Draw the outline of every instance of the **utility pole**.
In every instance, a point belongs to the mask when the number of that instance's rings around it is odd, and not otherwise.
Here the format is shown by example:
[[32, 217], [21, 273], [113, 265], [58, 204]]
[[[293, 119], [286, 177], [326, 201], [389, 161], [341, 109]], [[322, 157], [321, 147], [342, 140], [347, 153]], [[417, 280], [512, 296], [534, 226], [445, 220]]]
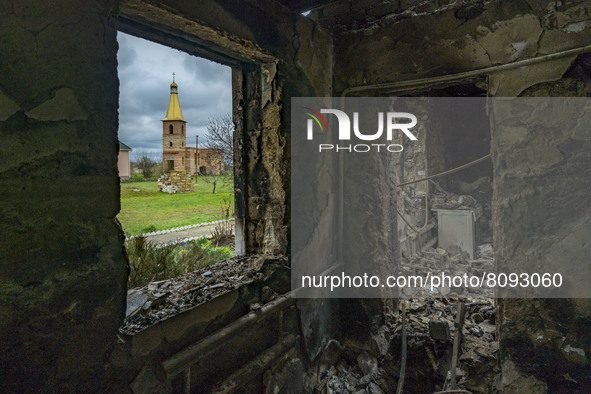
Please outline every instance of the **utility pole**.
[[196, 182], [197, 184], [197, 180], [199, 169], [199, 164], [198, 160], [199, 156], [198, 149], [198, 135], [196, 135], [196, 142], [195, 161], [195, 170]]

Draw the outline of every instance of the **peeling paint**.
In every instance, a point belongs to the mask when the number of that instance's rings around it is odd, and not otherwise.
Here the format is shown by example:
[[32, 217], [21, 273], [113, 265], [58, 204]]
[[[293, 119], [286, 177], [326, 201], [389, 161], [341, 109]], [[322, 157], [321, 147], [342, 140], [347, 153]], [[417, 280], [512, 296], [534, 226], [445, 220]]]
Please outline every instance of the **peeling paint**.
[[4, 93], [0, 89], [0, 121], [4, 121], [6, 120], [15, 113], [20, 110], [20, 106], [17, 104]]
[[88, 116], [76, 98], [74, 92], [71, 88], [61, 88], [55, 92], [53, 98], [44, 102], [30, 111], [24, 112], [28, 117], [34, 119], [41, 121], [56, 121], [63, 120], [70, 121], [87, 120]]
[[590, 24], [590, 22], [586, 21], [583, 22], [573, 23], [566, 26], [563, 30], [569, 33], [575, 33], [584, 31]]
[[513, 47], [514, 51], [512, 58], [514, 60], [520, 57], [523, 52], [527, 47], [528, 46], [528, 42], [519, 42], [515, 43], [512, 43], [511, 46]]

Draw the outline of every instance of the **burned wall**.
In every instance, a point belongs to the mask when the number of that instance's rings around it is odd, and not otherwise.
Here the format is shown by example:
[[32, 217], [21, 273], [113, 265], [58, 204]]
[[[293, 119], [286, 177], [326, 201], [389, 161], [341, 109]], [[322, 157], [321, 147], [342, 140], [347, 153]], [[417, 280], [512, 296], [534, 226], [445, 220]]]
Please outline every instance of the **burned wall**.
[[[17, 3], [2, 1], [0, 29], [2, 33], [0, 99], [1, 156], [0, 179], [4, 196], [0, 215], [4, 230], [0, 250], [2, 263], [0, 296], [2, 300], [0, 331], [2, 386], [10, 391], [28, 390], [106, 390], [109, 381], [104, 365], [124, 315], [127, 266], [120, 227], [115, 217], [119, 210], [119, 188], [117, 170], [117, 111], [116, 28], [129, 28], [129, 32], [197, 54], [202, 54], [244, 70], [244, 95], [241, 100], [243, 126], [243, 170], [245, 203], [245, 252], [286, 253], [288, 249], [289, 205], [289, 98], [293, 95], [330, 95], [332, 83], [331, 37], [312, 23], [271, 1], [248, 1], [244, 2], [208, 1], [197, 4], [175, 1], [152, 3], [136, 1], [42, 2], [35, 0]], [[263, 84], [261, 64], [278, 66]]]
[[[462, 5], [458, 4], [412, 13], [401, 13], [393, 12], [373, 20], [369, 17], [341, 29], [335, 36], [335, 91], [339, 92], [352, 87], [390, 82], [399, 82], [476, 70], [575, 48], [589, 44], [588, 2], [574, 1], [557, 5], [553, 1], [479, 2]], [[536, 71], [536, 76], [526, 69], [515, 69], [522, 79], [515, 78], [513, 83], [520, 85], [518, 93], [527, 87], [528, 81], [532, 79], [547, 81], [557, 79], [554, 69], [561, 68], [563, 74], [573, 57]], [[510, 91], [501, 89], [492, 84], [491, 94], [502, 96], [511, 95]]]
[[[552, 58], [548, 55], [575, 48], [584, 51], [591, 42], [588, 2], [479, 2], [412, 13], [394, 11], [385, 16], [357, 18], [339, 25], [335, 38], [335, 92], [359, 95], [402, 95], [425, 86], [437, 88], [446, 75], [457, 74], [458, 80], [479, 75], [487, 78], [487, 94], [500, 97], [524, 95], [537, 96], [587, 96], [588, 82], [573, 79], [571, 74], [561, 80], [575, 59], [576, 53]], [[494, 187], [493, 207], [494, 241], [500, 263], [515, 269], [540, 261], [571, 259], [585, 265], [589, 258], [588, 245], [580, 239], [589, 237], [588, 186], [588, 133], [583, 131], [567, 135], [533, 133], [521, 138], [496, 130], [492, 136]], [[502, 372], [499, 388], [508, 391], [589, 390], [589, 313], [588, 300], [534, 300], [512, 299], [501, 301], [499, 305]], [[494, 67], [533, 58], [544, 60], [501, 71]], [[338, 14], [323, 20], [328, 24], [339, 23]], [[579, 64], [576, 73], [586, 74], [584, 67]]]
[[1, 1], [0, 32], [3, 38], [0, 50], [2, 79], [0, 83], [1, 111], [0, 186], [3, 195], [0, 216], [3, 235], [0, 241], [1, 281], [0, 341], [2, 349], [0, 360], [3, 391], [53, 391], [98, 390], [104, 382], [104, 362], [124, 313], [126, 283], [128, 270], [122, 243], [122, 231], [115, 217], [119, 210], [119, 181], [117, 171], [117, 115], [118, 99], [116, 23], [117, 2], [33, 1], [17, 2]]
[[[581, 124], [584, 110], [576, 106], [565, 108], [547, 105], [545, 113], [539, 115], [534, 127], [529, 128], [527, 134], [520, 133], [519, 123], [532, 118], [525, 107], [509, 118], [497, 107], [491, 114], [497, 118], [493, 127], [494, 192], [493, 209], [495, 228], [494, 239], [498, 268], [504, 270], [535, 272], [537, 266], [549, 267], [557, 272], [563, 271], [566, 264], [585, 269], [591, 256], [591, 250], [586, 240], [591, 236], [590, 215], [591, 198], [589, 192], [591, 175], [589, 171], [591, 140], [589, 129]], [[591, 388], [591, 364], [589, 356], [591, 352], [591, 304], [588, 299], [508, 299], [499, 301], [500, 333], [503, 375], [501, 383], [503, 389], [535, 392], [564, 390], [585, 392]], [[545, 97], [550, 96], [569, 97], [586, 96], [590, 94], [585, 57], [581, 61], [577, 61], [565, 77], [556, 82], [536, 84], [523, 92], [521, 97]], [[566, 120], [570, 124], [552, 128], [552, 122]], [[583, 74], [573, 75], [573, 69], [580, 66]]]

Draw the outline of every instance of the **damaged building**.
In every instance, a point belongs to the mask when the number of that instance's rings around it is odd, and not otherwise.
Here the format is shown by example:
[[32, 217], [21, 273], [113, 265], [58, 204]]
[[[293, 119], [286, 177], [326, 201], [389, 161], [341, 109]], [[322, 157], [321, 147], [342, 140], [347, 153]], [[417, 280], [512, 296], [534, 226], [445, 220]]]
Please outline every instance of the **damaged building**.
[[173, 80], [170, 86], [170, 98], [165, 118], [161, 119], [162, 123], [162, 165], [164, 172], [175, 171], [183, 171], [193, 174], [213, 174], [218, 175], [224, 172], [223, 153], [212, 149], [196, 148], [186, 146], [187, 135], [185, 129], [187, 122], [184, 118], [178, 96], [178, 84]]
[[[591, 300], [587, 298], [479, 298], [447, 291], [430, 298], [301, 298], [291, 285], [292, 243], [309, 243], [301, 255], [308, 260], [333, 261], [341, 256], [390, 262], [405, 273], [439, 263], [482, 271], [494, 266], [513, 271], [532, 270], [540, 263], [558, 269], [568, 260], [587, 273], [591, 259], [591, 123], [575, 122], [587, 104], [558, 110], [574, 123], [568, 133], [549, 126], [557, 115], [549, 110], [537, 113], [535, 131], [526, 131], [518, 124], [527, 109], [490, 108], [471, 112], [474, 123], [450, 123], [417, 130], [417, 141], [385, 166], [375, 161], [373, 177], [352, 165], [348, 177], [356, 182], [350, 209], [361, 211], [370, 203], [380, 220], [360, 226], [343, 221], [342, 194], [331, 192], [343, 169], [337, 159], [320, 163], [305, 191], [292, 189], [292, 101], [299, 97], [378, 98], [584, 98], [591, 94], [591, 4], [586, 1], [482, 1], [206, 0], [195, 2], [167, 0], [0, 1], [0, 128], [1, 132], [0, 343], [1, 392], [313, 392], [330, 393], [433, 392], [591, 392]], [[117, 31], [121, 31], [232, 67], [233, 98], [236, 258], [139, 289], [127, 289], [128, 265], [122, 229], [115, 217], [119, 213]], [[469, 210], [473, 246], [444, 245], [446, 213]], [[309, 221], [292, 215], [294, 200], [303, 194]], [[295, 224], [322, 235], [308, 242]], [[413, 108], [427, 113], [427, 103]]]

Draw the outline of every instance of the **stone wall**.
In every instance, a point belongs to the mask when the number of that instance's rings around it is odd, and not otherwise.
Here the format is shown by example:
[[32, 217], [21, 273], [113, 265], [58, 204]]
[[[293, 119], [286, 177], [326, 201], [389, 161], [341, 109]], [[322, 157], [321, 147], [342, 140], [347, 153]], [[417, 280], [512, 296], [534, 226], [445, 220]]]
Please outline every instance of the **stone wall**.
[[[177, 149], [184, 149], [186, 142], [186, 137], [185, 132], [181, 133], [181, 126], [185, 126], [185, 122], [179, 121], [163, 121], [163, 152], [170, 150]], [[170, 134], [170, 126], [174, 127], [173, 128], [173, 132], [174, 133]], [[172, 143], [172, 146], [169, 144]]]
[[[224, 155], [223, 151], [214, 149], [206, 149], [198, 148], [198, 172], [203, 173], [202, 169], [204, 166], [205, 170], [204, 173], [207, 174], [221, 175], [224, 171]], [[193, 155], [195, 151], [193, 148]]]
[[196, 172], [195, 161], [196, 152], [196, 148], [190, 147], [186, 147], [185, 149], [184, 156], [185, 170], [191, 174], [195, 174]]
[[[591, 249], [587, 241], [591, 235], [590, 207], [591, 203], [591, 180], [590, 165], [591, 133], [587, 127], [578, 124], [584, 112], [573, 107], [549, 109], [539, 116], [535, 127], [529, 127], [527, 135], [520, 135], [516, 132], [522, 120], [535, 121], [528, 113], [515, 113], [511, 117], [496, 107], [493, 115], [497, 118], [493, 127], [494, 194], [493, 205], [494, 232], [497, 264], [501, 270], [534, 272], [541, 265], [560, 273], [565, 267], [564, 262], [584, 270], [591, 258]], [[535, 392], [569, 390], [588, 391], [591, 387], [591, 302], [587, 299], [511, 299], [499, 301], [501, 353], [503, 370], [502, 389], [510, 391]], [[560, 96], [589, 96], [589, 81], [566, 77], [554, 83], [535, 84], [521, 95], [529, 97]], [[554, 132], [550, 130], [565, 130], [564, 125], [554, 128], [550, 125], [557, 119], [569, 119], [568, 133]], [[572, 111], [572, 115], [565, 115], [565, 111]]]
[[[167, 160], [174, 160], [174, 166], [172, 169], [176, 171], [183, 171], [186, 169], [185, 164], [185, 160], [186, 152], [185, 148], [186, 142], [186, 137], [184, 132], [181, 132], [181, 127], [185, 127], [185, 122], [181, 121], [163, 121], [163, 137], [162, 141], [163, 145], [162, 155], [163, 165], [163, 170], [166, 171], [169, 169], [169, 164]], [[170, 127], [173, 126], [173, 133], [170, 135]]]
[[171, 186], [175, 187], [177, 192], [182, 193], [194, 191], [194, 187], [190, 172], [184, 171], [169, 171], [168, 173], [163, 175], [158, 182], [158, 187], [160, 191], [164, 191], [169, 192]]
[[37, 391], [98, 391], [107, 389], [104, 364], [124, 314], [126, 283], [128, 271], [120, 226], [115, 217], [119, 211], [119, 185], [117, 169], [117, 113], [118, 99], [116, 22], [117, 1], [96, 2], [60, 1], [0, 1], [0, 35], [4, 38], [0, 50], [0, 142], [0, 188], [3, 194], [0, 215], [3, 234], [0, 241], [0, 306], [1, 387], [4, 392]]

